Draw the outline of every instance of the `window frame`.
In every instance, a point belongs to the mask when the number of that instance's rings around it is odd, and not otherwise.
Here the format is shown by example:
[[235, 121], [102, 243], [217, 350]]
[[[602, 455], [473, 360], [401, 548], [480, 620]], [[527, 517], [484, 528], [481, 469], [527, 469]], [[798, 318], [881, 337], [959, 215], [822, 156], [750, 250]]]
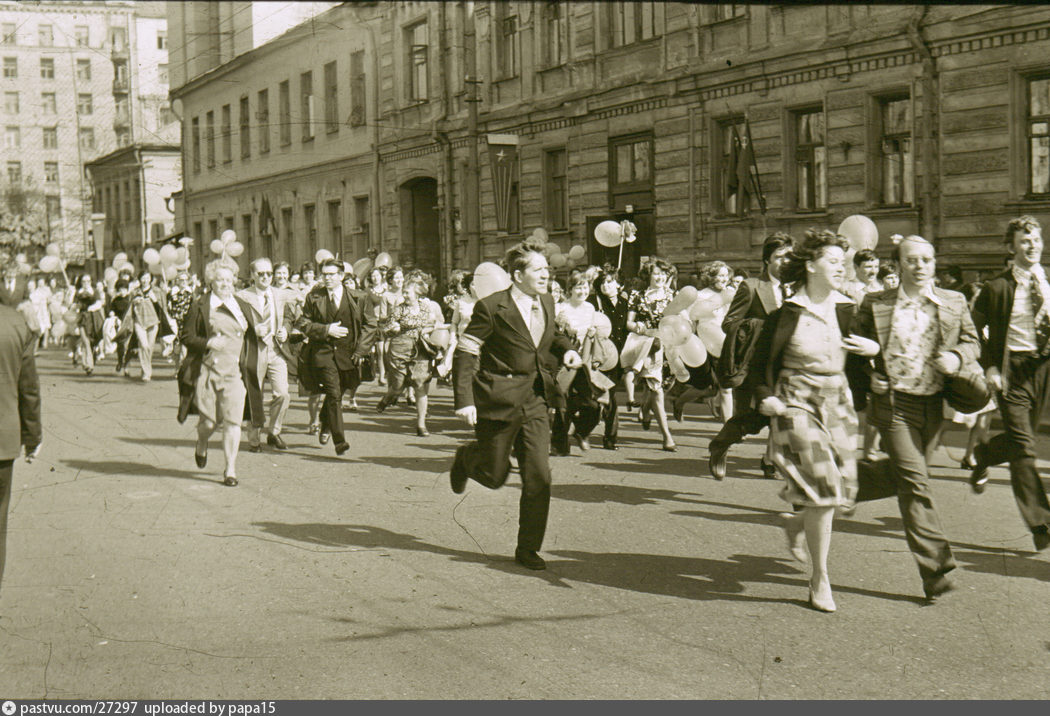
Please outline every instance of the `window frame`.
[[572, 6], [562, 2], [548, 1], [543, 4], [541, 18], [541, 55], [545, 69], [550, 69], [562, 66], [568, 62], [569, 38], [569, 11]]
[[76, 47], [90, 47], [90, 26], [80, 25], [74, 26], [74, 41]]
[[334, 60], [323, 65], [323, 73], [325, 108], [325, 115], [326, 135], [338, 134], [340, 126], [338, 103], [338, 80], [337, 61]]
[[92, 77], [92, 64], [90, 58], [76, 58], [76, 78], [80, 81], [91, 81]]
[[52, 115], [57, 114], [57, 92], [41, 92], [41, 113], [47, 115]]
[[367, 82], [363, 49], [350, 53], [350, 94], [351, 108], [349, 123], [351, 127], [364, 126], [367, 122]]
[[190, 118], [191, 130], [191, 161], [192, 169], [195, 174], [199, 174], [201, 170], [201, 150], [200, 115]]
[[[54, 185], [58, 185], [60, 182], [60, 176], [59, 161], [45, 161], [43, 171], [45, 184]], [[49, 170], [53, 169], [53, 179], [49, 177]]]
[[290, 80], [286, 79], [278, 84], [279, 140], [280, 146], [284, 147], [291, 145], [291, 110], [290, 87]]
[[[730, 194], [728, 190], [728, 164], [733, 150], [732, 143], [732, 128], [739, 127], [738, 134], [746, 130], [746, 116], [742, 113], [719, 116], [712, 120], [711, 182], [714, 213], [720, 219], [741, 219], [750, 216], [753, 208], [750, 194], [747, 194], [747, 202], [739, 202], [739, 194]], [[736, 197], [732, 201], [730, 197]], [[728, 142], [728, 153], [726, 148]]]
[[[56, 125], [51, 127], [42, 127], [42, 136], [41, 140], [43, 149], [48, 150], [58, 149], [58, 129]], [[53, 137], [53, 142], [49, 145], [48, 136]]]
[[[80, 127], [78, 130], [78, 145], [83, 149], [91, 151], [95, 150], [97, 146], [96, 139], [94, 131], [94, 127]], [[90, 141], [84, 142], [87, 137]]]
[[497, 73], [497, 80], [506, 80], [518, 78], [521, 72], [521, 30], [520, 19], [514, 6], [508, 3], [497, 3], [497, 8], [494, 31], [496, 43]]
[[[872, 148], [871, 157], [872, 163], [869, 169], [872, 191], [872, 205], [877, 208], [894, 209], [912, 209], [916, 207], [915, 182], [915, 127], [914, 100], [909, 89], [901, 88], [894, 90], [887, 90], [872, 96], [872, 119], [871, 126]], [[911, 173], [910, 182], [907, 181], [907, 162], [901, 152], [900, 170], [901, 174], [901, 201], [894, 203], [888, 202], [884, 192], [885, 182], [885, 163], [887, 155], [884, 151], [886, 139], [898, 140], [905, 137], [908, 142], [907, 155], [910, 159]], [[904, 101], [908, 103], [907, 131], [888, 134], [885, 129], [885, 108], [889, 103]]]
[[18, 79], [18, 56], [13, 57], [4, 57], [2, 63], [2, 79]]
[[[4, 149], [21, 149], [21, 127], [18, 125], [10, 125], [4, 127]], [[14, 139], [9, 142], [9, 137]]]
[[210, 169], [215, 167], [216, 154], [215, 151], [215, 127], [214, 110], [209, 110], [205, 115], [205, 129], [204, 133], [205, 145], [205, 166]]
[[[8, 115], [20, 115], [20, 91], [5, 91], [4, 96], [4, 112]], [[10, 110], [8, 109], [12, 100], [14, 109]]]
[[222, 158], [223, 164], [228, 164], [232, 162], [232, 108], [230, 104], [226, 104], [221, 107], [221, 123], [220, 130]]
[[47, 23], [38, 25], [38, 47], [54, 47], [54, 30], [53, 25]]
[[268, 87], [257, 92], [257, 104], [256, 117], [258, 121], [257, 134], [259, 141], [259, 155], [270, 153], [270, 145], [269, 98]]
[[239, 128], [240, 160], [246, 160], [251, 158], [251, 112], [249, 95], [245, 94], [239, 98]]
[[77, 93], [76, 106], [76, 111], [78, 115], [85, 116], [91, 116], [94, 114], [93, 99], [93, 93]]
[[40, 78], [47, 80], [55, 80], [55, 66], [54, 57], [40, 57]]
[[[405, 47], [405, 96], [407, 105], [423, 104], [429, 101], [429, 82], [430, 78], [429, 57], [429, 31], [427, 19], [425, 18], [402, 28]], [[418, 30], [422, 31], [425, 42], [421, 44], [414, 43], [415, 34]]]
[[[789, 137], [787, 161], [790, 166], [786, 175], [790, 182], [790, 191], [784, 195], [790, 200], [788, 206], [796, 213], [820, 213], [827, 212], [829, 203], [829, 189], [827, 180], [828, 166], [827, 127], [827, 113], [822, 104], [813, 104], [789, 109]], [[820, 114], [823, 137], [821, 142], [801, 143], [799, 139], [800, 124], [803, 116]], [[801, 186], [800, 170], [803, 165], [802, 159], [807, 159], [811, 169], [808, 189], [810, 193], [812, 206], [802, 206], [799, 195]], [[818, 177], [816, 155], [815, 149], [823, 147], [823, 168], [822, 177]], [[823, 206], [818, 202], [823, 197]]]
[[18, 160], [8, 160], [6, 163], [6, 169], [7, 181], [10, 186], [16, 187], [20, 186], [24, 177], [24, 174], [22, 170], [22, 162]]
[[[551, 231], [568, 231], [571, 224], [569, 206], [568, 179], [568, 152], [566, 146], [546, 148], [543, 153], [544, 207], [544, 221]], [[553, 160], [561, 154], [561, 174], [557, 174], [558, 168]]]
[[[663, 36], [657, 2], [650, 0], [612, 2], [604, 5], [605, 11], [604, 15], [605, 27], [604, 37], [606, 49], [615, 49], [651, 41]], [[650, 36], [644, 36], [646, 13], [650, 15]]]
[[1046, 81], [1050, 84], [1050, 70], [1040, 72], [1028, 73], [1023, 76], [1023, 112], [1022, 131], [1025, 161], [1024, 160], [1025, 171], [1023, 183], [1024, 189], [1023, 195], [1026, 200], [1046, 201], [1050, 199], [1050, 167], [1048, 167], [1047, 186], [1047, 192], [1034, 192], [1033, 187], [1033, 179], [1032, 124], [1044, 123], [1048, 128], [1039, 136], [1044, 137], [1050, 142], [1050, 112], [1042, 115], [1031, 115], [1032, 87], [1033, 82]]
[[315, 137], [314, 128], [314, 123], [316, 119], [314, 115], [315, 102], [313, 93], [312, 70], [308, 70], [300, 74], [300, 106], [302, 130], [301, 141], [305, 143], [313, 141]]
[[[654, 169], [655, 147], [654, 134], [650, 132], [640, 132], [609, 137], [608, 142], [608, 153], [609, 189], [610, 195], [643, 191], [652, 191], [654, 182]], [[631, 149], [631, 180], [624, 182], [619, 182], [619, 159], [617, 149], [622, 146], [629, 146], [633, 147], [644, 142], [648, 145], [647, 159], [648, 171], [648, 177], [644, 179], [639, 179], [634, 176], [636, 156], [635, 149]]]

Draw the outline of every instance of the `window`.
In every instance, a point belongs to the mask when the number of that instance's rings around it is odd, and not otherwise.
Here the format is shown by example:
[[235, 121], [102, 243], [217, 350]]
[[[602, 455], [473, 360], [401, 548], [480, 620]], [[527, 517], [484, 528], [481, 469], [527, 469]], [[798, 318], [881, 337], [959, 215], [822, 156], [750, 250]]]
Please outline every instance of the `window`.
[[127, 97], [119, 97], [115, 99], [114, 108], [114, 125], [122, 125], [130, 123], [130, 117], [129, 102]]
[[224, 218], [224, 229], [232, 231], [234, 230], [234, 216], [229, 216]]
[[268, 91], [265, 89], [258, 92], [258, 105], [257, 112], [258, 126], [259, 148], [260, 154], [268, 153], [270, 148], [269, 110]]
[[43, 24], [38, 27], [38, 46], [49, 47], [54, 45], [54, 38], [52, 25], [48, 24]]
[[425, 21], [405, 29], [405, 43], [407, 50], [406, 65], [407, 69], [406, 76], [407, 83], [406, 90], [406, 97], [409, 103], [424, 102], [428, 100], [428, 60], [427, 25]]
[[42, 79], [55, 79], [55, 69], [54, 58], [41, 58], [40, 63], [40, 75]]
[[121, 27], [110, 27], [110, 41], [113, 52], [124, 52], [127, 48], [127, 37], [125, 28]]
[[369, 196], [360, 196], [354, 198], [355, 219], [359, 232], [360, 237], [356, 247], [357, 249], [356, 253], [363, 253], [366, 248], [371, 244], [370, 239], [370, 219]]
[[86, 81], [90, 81], [92, 77], [91, 59], [76, 59], [76, 76], [77, 80]]
[[4, 105], [5, 113], [9, 115], [16, 115], [20, 113], [20, 97], [18, 92], [5, 92], [4, 97]]
[[21, 140], [20, 127], [16, 126], [9, 126], [5, 128], [4, 137], [4, 145], [5, 149], [19, 149], [21, 146]]
[[338, 132], [339, 124], [337, 69], [336, 62], [328, 62], [324, 67], [325, 99], [325, 116], [326, 130], [329, 134]]
[[717, 211], [724, 216], [746, 216], [750, 210], [750, 200], [755, 188], [751, 185], [751, 158], [750, 148], [745, 145], [747, 134], [744, 118], [737, 117], [720, 121], [717, 125], [716, 135], [718, 151], [714, 155], [713, 169], [715, 174], [713, 184], [716, 188]]
[[194, 232], [193, 236], [200, 240], [204, 240], [203, 231], [203, 222], [194, 222], [193, 227]]
[[497, 53], [499, 78], [506, 78], [517, 77], [519, 73], [520, 51], [520, 35], [518, 31], [518, 19], [516, 15], [507, 14], [512, 7], [508, 4], [497, 4]]
[[82, 149], [89, 150], [94, 150], [96, 146], [94, 128], [89, 127], [79, 129], [79, 142]]
[[291, 140], [290, 96], [290, 85], [288, 79], [279, 84], [279, 113], [280, 141], [282, 146], [290, 144]]
[[77, 96], [77, 112], [81, 115], [93, 115], [93, 99], [91, 93], [79, 93]]
[[567, 61], [568, 35], [568, 22], [569, 6], [559, 2], [548, 2], [544, 5], [542, 23], [542, 32], [543, 60], [546, 67], [553, 67], [562, 65]]
[[201, 165], [201, 148], [200, 125], [200, 120], [198, 116], [191, 119], [191, 134], [192, 168], [194, 173], [199, 173]]
[[311, 252], [318, 248], [317, 239], [316, 213], [314, 204], [306, 204], [303, 206], [304, 212], [304, 220], [307, 236], [307, 245]]
[[221, 126], [222, 152], [223, 163], [228, 163], [232, 161], [232, 129], [231, 108], [229, 104], [222, 106]]
[[552, 230], [567, 230], [569, 225], [568, 195], [567, 184], [567, 151], [563, 148], [545, 151], [544, 160], [544, 177], [546, 182], [545, 201], [545, 222]]
[[209, 241], [219, 238], [219, 225], [217, 219], [212, 219], [208, 221], [209, 233]]
[[15, 23], [3, 23], [0, 27], [0, 44], [7, 45], [17, 45], [17, 28]]
[[651, 39], [657, 36], [656, 25], [656, 2], [617, 2], [606, 4], [608, 39], [609, 47], [618, 47]]
[[909, 96], [885, 97], [878, 100], [879, 144], [878, 163], [878, 203], [884, 206], [903, 206], [913, 204], [914, 173], [911, 140], [911, 102]]
[[59, 181], [59, 166], [58, 162], [50, 161], [44, 163], [44, 170], [45, 182], [49, 184], [57, 184]]
[[43, 114], [57, 114], [57, 95], [53, 92], [46, 92], [41, 94], [41, 109]]
[[613, 178], [612, 184], [619, 186], [634, 184], [640, 184], [648, 186], [651, 182], [652, 138], [639, 138], [616, 139], [611, 141], [612, 145], [610, 155], [611, 163], [610, 174]]
[[8, 183], [13, 186], [21, 185], [22, 175], [22, 171], [21, 162], [17, 161], [8, 161], [6, 166]]
[[88, 26], [75, 26], [75, 43], [77, 47], [90, 47], [90, 32]]
[[794, 180], [795, 184], [794, 201], [795, 208], [799, 211], [815, 211], [827, 208], [826, 156], [824, 114], [822, 108], [793, 113], [795, 151], [794, 162]]
[[1050, 77], [1031, 78], [1027, 82], [1027, 120], [1028, 168], [1027, 191], [1029, 195], [1041, 195], [1050, 194]]
[[115, 130], [116, 138], [117, 147], [125, 147], [131, 145], [131, 131], [127, 128], [118, 128]]
[[161, 127], [169, 125], [178, 121], [178, 117], [174, 113], [169, 104], [163, 104], [159, 110], [159, 123]]
[[288, 242], [287, 246], [292, 246], [294, 242], [293, 209], [290, 207], [281, 208], [281, 218], [282, 228], [284, 236], [284, 240]]
[[349, 122], [351, 127], [363, 126], [366, 122], [366, 82], [364, 66], [364, 51], [356, 51], [351, 54], [350, 61], [351, 103], [351, 110]]
[[156, 46], [158, 50], [163, 50], [167, 49], [168, 44], [167, 39], [167, 35], [166, 30], [158, 30], [157, 33]]
[[253, 228], [253, 218], [252, 214], [242, 214], [242, 224], [241, 233], [238, 239], [245, 247], [250, 247], [252, 242]]
[[314, 101], [312, 87], [312, 72], [308, 71], [301, 74], [300, 79], [300, 104], [302, 128], [302, 142], [311, 141], [314, 137], [313, 124], [315, 120], [314, 111]]
[[206, 112], [205, 129], [206, 157], [206, 166], [210, 168], [215, 166], [215, 120], [213, 111]]
[[58, 149], [58, 142], [57, 127], [44, 127], [42, 130], [42, 140], [43, 148], [48, 149]]
[[240, 153], [241, 159], [248, 159], [251, 153], [250, 126], [250, 105], [248, 96], [244, 96], [240, 98], [239, 112], [240, 134]]
[[18, 61], [16, 57], [5, 57], [3, 60], [3, 77], [6, 79], [18, 79]]
[[746, 17], [748, 8], [746, 4], [719, 3], [711, 5], [714, 9], [714, 20], [717, 21], [729, 20], [741, 17]]
[[507, 225], [506, 230], [511, 234], [516, 234], [521, 232], [520, 186], [520, 182], [516, 179], [511, 183], [509, 193], [508, 206]]
[[158, 64], [158, 82], [165, 85], [169, 84], [169, 68], [168, 64]]
[[50, 222], [61, 221], [62, 215], [61, 196], [48, 195], [45, 200], [45, 208], [47, 220]]
[[337, 200], [335, 201], [329, 201], [327, 205], [328, 215], [329, 237], [328, 246], [338, 252], [345, 254], [349, 253], [344, 251], [342, 245], [342, 225], [341, 202]]

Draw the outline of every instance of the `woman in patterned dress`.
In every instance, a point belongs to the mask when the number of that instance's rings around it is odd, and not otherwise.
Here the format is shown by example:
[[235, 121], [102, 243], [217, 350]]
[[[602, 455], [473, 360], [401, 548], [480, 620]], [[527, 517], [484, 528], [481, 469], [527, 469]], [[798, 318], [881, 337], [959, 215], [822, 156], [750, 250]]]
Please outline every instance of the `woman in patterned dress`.
[[[643, 429], [648, 430], [654, 413], [663, 436], [663, 450], [673, 452], [678, 451], [669, 430], [664, 402], [663, 381], [664, 353], [659, 341], [658, 327], [664, 311], [674, 295], [671, 285], [675, 272], [671, 264], [660, 258], [655, 258], [642, 267], [638, 277], [648, 288], [631, 292], [628, 301], [626, 326], [629, 332], [621, 357], [621, 364], [626, 372], [626, 385], [629, 403], [640, 407], [640, 417]], [[643, 396], [640, 403], [634, 404], [634, 377], [637, 373], [644, 381]]]
[[186, 349], [180, 340], [185, 319], [194, 298], [189, 275], [186, 271], [178, 271], [168, 293], [168, 300], [169, 314], [176, 324], [176, 331], [172, 351], [172, 359], [177, 373]]
[[429, 289], [429, 277], [422, 271], [414, 270], [404, 280], [401, 302], [391, 308], [388, 330], [390, 337], [386, 357], [387, 392], [380, 400], [376, 408], [379, 413], [396, 402], [406, 385], [414, 389], [416, 396], [417, 425], [416, 432], [418, 436], [425, 437], [429, 435], [426, 425], [429, 389], [437, 350], [425, 340], [436, 324], [434, 312], [426, 296]]
[[858, 493], [855, 454], [858, 423], [854, 407], [855, 395], [863, 395], [864, 386], [847, 380], [847, 352], [870, 357], [878, 352], [878, 343], [848, 333], [857, 306], [839, 290], [844, 285], [847, 242], [830, 231], [808, 231], [804, 242], [790, 254], [780, 279], [794, 291], [765, 321], [750, 368], [757, 377], [756, 398], [760, 412], [771, 417], [769, 444], [772, 461], [785, 484], [781, 497], [795, 507], [796, 513], [783, 515], [791, 553], [804, 562], [807, 556], [802, 541], [803, 532], [812, 560], [809, 602], [818, 611], [835, 612], [827, 564], [835, 508], [851, 509]]
[[379, 335], [374, 344], [372, 357], [377, 384], [386, 385], [385, 366], [385, 357], [388, 341], [384, 336], [385, 327], [389, 319], [389, 306], [384, 299], [387, 289], [387, 279], [388, 273], [386, 267], [374, 267], [369, 271], [366, 281], [366, 285], [375, 306]]
[[82, 366], [87, 375], [91, 375], [94, 369], [95, 361], [95, 347], [102, 339], [102, 325], [104, 320], [103, 309], [103, 297], [96, 292], [90, 275], [85, 274], [81, 277], [75, 300], [78, 310], [77, 331], [80, 342]]

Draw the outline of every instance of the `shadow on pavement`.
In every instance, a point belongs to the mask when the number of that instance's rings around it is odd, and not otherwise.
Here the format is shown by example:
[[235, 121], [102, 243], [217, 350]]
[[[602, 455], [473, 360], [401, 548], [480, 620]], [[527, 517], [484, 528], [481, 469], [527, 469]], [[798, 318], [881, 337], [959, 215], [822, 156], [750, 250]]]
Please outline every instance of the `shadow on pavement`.
[[[200, 476], [197, 472], [163, 467], [155, 464], [129, 461], [96, 461], [77, 459], [66, 459], [60, 461], [65, 465], [74, 470], [90, 472], [109, 476], [124, 475], [148, 477], [169, 477], [213, 483], [222, 478]], [[192, 460], [192, 455], [187, 455], [188, 460]]]
[[688, 495], [698, 497], [698, 493], [685, 493], [669, 489], [649, 488], [624, 485], [592, 484], [568, 484], [556, 482], [552, 484], [552, 498], [590, 504], [605, 503], [614, 503], [634, 506], [658, 503], [662, 501], [704, 504], [701, 500], [690, 499]]

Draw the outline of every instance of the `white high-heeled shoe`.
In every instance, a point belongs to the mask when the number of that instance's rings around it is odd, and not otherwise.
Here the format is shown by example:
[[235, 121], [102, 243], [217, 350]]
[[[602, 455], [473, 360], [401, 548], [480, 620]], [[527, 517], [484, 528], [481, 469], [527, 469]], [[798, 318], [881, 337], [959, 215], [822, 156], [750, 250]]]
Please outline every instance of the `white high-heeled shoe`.
[[810, 584], [809, 603], [811, 607], [819, 611], [827, 613], [831, 613], [835, 612], [837, 608], [832, 595], [829, 583], [825, 588], [820, 590], [818, 594]]

